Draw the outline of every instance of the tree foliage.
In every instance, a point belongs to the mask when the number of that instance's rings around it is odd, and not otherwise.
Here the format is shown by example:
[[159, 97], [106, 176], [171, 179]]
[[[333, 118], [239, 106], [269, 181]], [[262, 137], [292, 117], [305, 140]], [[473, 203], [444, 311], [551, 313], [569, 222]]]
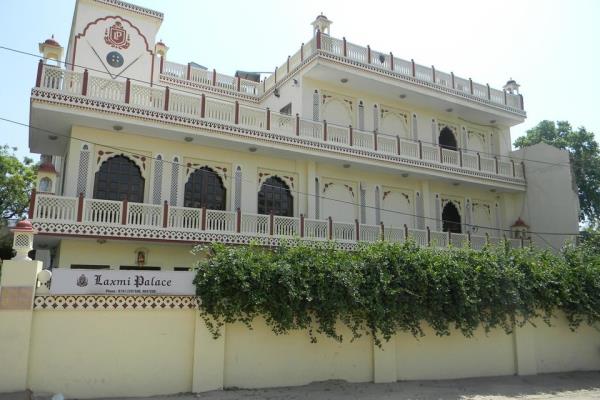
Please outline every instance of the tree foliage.
[[560, 121], [556, 122], [544, 120], [532, 129], [528, 130], [526, 135], [517, 139], [513, 145], [519, 148], [536, 144], [542, 142], [570, 152], [573, 171], [578, 190], [580, 205], [580, 220], [588, 222], [593, 225], [598, 225], [600, 221], [600, 159], [599, 146], [594, 138], [594, 134], [581, 127], [574, 130], [568, 121]]
[[30, 194], [35, 180], [36, 171], [32, 159], [26, 157], [23, 161], [19, 160], [14, 153], [17, 148], [10, 148], [8, 145], [0, 146], [0, 205], [1, 215], [3, 219], [16, 218], [22, 216], [28, 208]]
[[567, 247], [562, 254], [527, 248], [514, 250], [504, 246], [490, 247], [477, 251], [467, 248], [436, 249], [419, 247], [413, 242], [398, 244], [383, 242], [364, 245], [354, 252], [339, 250], [329, 244], [317, 246], [300, 243], [271, 250], [256, 246], [230, 246], [214, 244], [207, 248], [207, 257], [198, 263], [195, 282], [201, 303], [200, 310], [207, 325], [216, 338], [220, 333], [220, 327], [227, 323], [242, 322], [250, 328], [255, 317], [263, 317], [276, 334], [302, 329], [307, 330], [314, 341], [317, 333], [342, 341], [338, 330], [340, 321], [350, 329], [354, 338], [367, 334], [373, 336], [376, 344], [389, 339], [397, 332], [409, 332], [416, 336], [423, 336], [423, 323], [429, 324], [437, 335], [448, 335], [454, 328], [469, 338], [479, 326], [488, 331], [498, 327], [510, 334], [515, 325], [520, 326], [539, 317], [548, 322], [556, 311], [564, 312], [573, 330], [583, 322], [593, 324], [600, 321], [600, 257], [594, 246]]

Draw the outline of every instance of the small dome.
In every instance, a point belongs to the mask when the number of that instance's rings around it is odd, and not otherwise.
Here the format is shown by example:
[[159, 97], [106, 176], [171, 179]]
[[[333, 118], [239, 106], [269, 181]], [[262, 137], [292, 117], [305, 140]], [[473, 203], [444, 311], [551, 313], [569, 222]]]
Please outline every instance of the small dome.
[[316, 19], [327, 19], [325, 20], [329, 19], [324, 15], [323, 14], [322, 12], [321, 14], [316, 17]]
[[39, 168], [39, 171], [43, 172], [54, 173], [56, 174], [57, 172], [54, 165], [52, 163], [46, 162], [42, 164], [41, 164]]
[[21, 230], [33, 230], [33, 227], [30, 221], [26, 219], [18, 222], [17, 223], [14, 228], [14, 229]]
[[46, 39], [44, 42], [44, 44], [58, 47], [61, 47], [59, 43], [54, 39], [54, 35], [52, 35], [51, 38]]
[[513, 228], [518, 227], [530, 228], [529, 227], [520, 217], [519, 217], [512, 226]]

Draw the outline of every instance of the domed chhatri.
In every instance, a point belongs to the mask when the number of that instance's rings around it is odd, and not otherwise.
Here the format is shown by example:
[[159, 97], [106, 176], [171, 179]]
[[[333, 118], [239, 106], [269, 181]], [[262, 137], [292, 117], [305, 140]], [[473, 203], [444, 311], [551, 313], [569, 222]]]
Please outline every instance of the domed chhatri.
[[52, 34], [51, 38], [46, 39], [44, 42], [39, 43], [39, 51], [46, 60], [55, 60], [58, 64], [62, 58], [63, 52], [63, 47], [59, 43]]
[[24, 232], [32, 231], [34, 230], [32, 224], [27, 218], [16, 223], [15, 227], [12, 229], [13, 231]]

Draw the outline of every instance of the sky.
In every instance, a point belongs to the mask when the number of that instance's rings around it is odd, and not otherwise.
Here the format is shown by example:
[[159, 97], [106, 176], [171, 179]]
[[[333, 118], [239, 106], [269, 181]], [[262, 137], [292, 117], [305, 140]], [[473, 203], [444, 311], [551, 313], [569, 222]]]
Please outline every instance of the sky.
[[[310, 24], [321, 11], [332, 21], [331, 35], [362, 45], [370, 44], [373, 49], [437, 68], [500, 89], [510, 77], [520, 83], [528, 119], [511, 130], [513, 140], [544, 119], [570, 121], [575, 127], [584, 126], [600, 140], [600, 59], [600, 0], [505, 0], [492, 2], [483, 0], [407, 0], [359, 2], [344, 0], [261, 1], [130, 0], [135, 4], [163, 12], [165, 16], [158, 37], [170, 47], [167, 59], [184, 64], [191, 60], [232, 76], [236, 70], [271, 71], [299, 48], [300, 43], [310, 40], [312, 33]], [[75, 0], [3, 0], [0, 45], [34, 53], [38, 53], [38, 43], [53, 35], [63, 46], [67, 44]], [[0, 87], [0, 117], [27, 123], [29, 119], [29, 93], [35, 82], [37, 58], [15, 54], [0, 49], [0, 76], [4, 81]], [[0, 121], [0, 143], [18, 147], [17, 154], [21, 157], [29, 155], [27, 129]]]

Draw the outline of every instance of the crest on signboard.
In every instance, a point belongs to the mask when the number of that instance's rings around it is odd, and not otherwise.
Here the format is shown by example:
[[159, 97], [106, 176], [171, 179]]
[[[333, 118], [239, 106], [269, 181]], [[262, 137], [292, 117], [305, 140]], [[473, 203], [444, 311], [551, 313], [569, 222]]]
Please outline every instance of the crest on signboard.
[[105, 30], [105, 42], [112, 47], [119, 49], [127, 49], [130, 45], [130, 38], [125, 29], [120, 21], [116, 21], [112, 26]]
[[77, 280], [76, 285], [80, 287], [85, 287], [88, 285], [88, 281], [87, 277], [83, 274], [81, 274], [79, 278]]

